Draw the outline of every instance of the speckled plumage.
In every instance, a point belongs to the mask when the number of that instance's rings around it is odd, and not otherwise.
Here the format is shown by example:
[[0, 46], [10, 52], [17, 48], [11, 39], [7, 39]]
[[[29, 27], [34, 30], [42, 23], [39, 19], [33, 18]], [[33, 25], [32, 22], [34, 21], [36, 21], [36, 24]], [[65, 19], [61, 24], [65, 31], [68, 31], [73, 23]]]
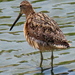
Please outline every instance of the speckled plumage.
[[46, 15], [40, 12], [38, 13], [32, 13], [28, 16], [26, 21], [25, 26], [24, 32], [25, 32], [26, 39], [30, 45], [31, 45], [35, 48], [37, 48], [41, 50], [50, 50], [52, 48], [65, 48], [69, 47], [69, 45], [66, 39], [65, 38], [65, 37], [59, 27], [57, 23], [51, 18], [50, 18]]
[[[48, 50], [55, 49], [64, 48], [68, 48], [69, 46], [69, 45], [63, 33], [60, 29], [58, 25], [53, 19], [49, 17], [45, 14], [41, 12], [36, 13], [33, 9], [31, 4], [27, 1], [22, 1], [20, 5], [20, 14], [25, 14], [26, 16], [26, 21], [24, 25], [24, 34], [28, 43], [35, 48], [41, 50]], [[14, 25], [16, 22], [13, 24]]]
[[[24, 28], [24, 32], [26, 39], [30, 45], [34, 47], [35, 48], [42, 50], [50, 50], [56, 48], [68, 48], [69, 46], [69, 45], [66, 39], [65, 38], [64, 34], [63, 33], [60, 29], [58, 25], [53, 19], [49, 17], [45, 14], [41, 12], [39, 12], [37, 13], [32, 10], [34, 12], [30, 12], [26, 18], [26, 22]], [[23, 5], [21, 4], [26, 2], [25, 1], [20, 4]]]

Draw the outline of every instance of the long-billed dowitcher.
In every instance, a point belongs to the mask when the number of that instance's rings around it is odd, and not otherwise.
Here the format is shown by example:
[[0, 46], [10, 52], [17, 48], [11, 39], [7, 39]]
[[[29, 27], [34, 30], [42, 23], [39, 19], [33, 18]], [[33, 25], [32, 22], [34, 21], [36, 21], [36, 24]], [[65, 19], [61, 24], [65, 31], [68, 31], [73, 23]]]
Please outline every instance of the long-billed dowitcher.
[[[66, 48], [70, 47], [69, 44], [66, 39], [63, 33], [60, 29], [58, 25], [53, 19], [49, 17], [45, 14], [41, 12], [36, 13], [33, 8], [31, 4], [27, 1], [25, 0], [26, 1], [22, 1], [20, 5], [20, 14], [19, 15], [11, 27], [10, 29], [11, 31], [13, 27], [21, 16], [23, 15], [21, 14], [25, 14], [26, 16], [26, 21], [24, 25], [24, 34], [27, 41], [30, 45], [36, 49], [39, 49], [41, 54], [41, 61], [43, 58], [42, 51], [47, 50], [51, 50], [52, 52], [52, 58], [53, 56], [53, 50], [56, 49]], [[42, 60], [41, 63], [42, 65]]]

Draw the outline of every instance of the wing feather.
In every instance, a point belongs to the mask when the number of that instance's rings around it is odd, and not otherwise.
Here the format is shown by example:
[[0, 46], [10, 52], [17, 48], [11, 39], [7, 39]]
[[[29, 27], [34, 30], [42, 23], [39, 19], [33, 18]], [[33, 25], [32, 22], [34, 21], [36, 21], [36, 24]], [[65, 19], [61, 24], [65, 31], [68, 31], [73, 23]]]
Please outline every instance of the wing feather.
[[67, 41], [63, 33], [60, 29], [57, 23], [51, 18], [50, 18], [46, 15], [40, 12], [40, 13], [31, 14], [27, 19], [26, 26], [27, 24], [27, 30], [29, 37], [32, 37], [40, 41], [42, 41], [49, 45], [49, 44], [58, 45], [63, 45], [68, 47], [69, 45], [67, 42]]

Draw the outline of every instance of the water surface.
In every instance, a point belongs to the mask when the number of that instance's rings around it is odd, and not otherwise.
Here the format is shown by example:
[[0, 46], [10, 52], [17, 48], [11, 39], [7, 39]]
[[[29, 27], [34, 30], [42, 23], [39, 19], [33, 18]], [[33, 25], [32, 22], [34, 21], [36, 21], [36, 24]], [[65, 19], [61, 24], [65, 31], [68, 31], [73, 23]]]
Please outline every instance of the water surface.
[[[19, 10], [19, 5], [21, 1], [22, 0], [0, 0], [0, 75], [51, 75], [50, 68], [50, 58], [51, 52], [48, 51], [44, 52], [43, 53], [44, 57], [43, 66], [43, 71], [41, 70], [39, 66], [40, 62], [40, 55], [39, 50], [36, 50], [31, 47], [26, 41], [23, 34], [23, 26], [26, 19], [24, 15], [21, 18], [11, 32], [9, 29], [13, 23], [16, 18], [18, 14], [20, 9]], [[66, 37], [69, 41], [70, 44], [71, 42], [71, 47], [69, 49], [57, 50], [54, 51], [54, 71], [53, 71], [55, 75], [75, 75], [75, 0], [29, 0], [29, 2], [31, 2], [36, 12], [40, 12], [40, 11], [48, 15], [54, 19], [59, 25], [61, 29], [65, 35]]]

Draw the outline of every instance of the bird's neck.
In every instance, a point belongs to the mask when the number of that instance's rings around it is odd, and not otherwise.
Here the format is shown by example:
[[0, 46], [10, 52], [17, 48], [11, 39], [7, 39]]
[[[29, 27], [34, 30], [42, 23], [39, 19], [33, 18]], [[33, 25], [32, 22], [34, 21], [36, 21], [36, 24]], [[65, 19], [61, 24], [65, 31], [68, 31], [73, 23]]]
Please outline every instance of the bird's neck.
[[32, 14], [30, 13], [35, 13], [35, 11], [33, 9], [31, 10], [26, 11], [26, 12], [25, 14], [27, 19], [28, 15]]

